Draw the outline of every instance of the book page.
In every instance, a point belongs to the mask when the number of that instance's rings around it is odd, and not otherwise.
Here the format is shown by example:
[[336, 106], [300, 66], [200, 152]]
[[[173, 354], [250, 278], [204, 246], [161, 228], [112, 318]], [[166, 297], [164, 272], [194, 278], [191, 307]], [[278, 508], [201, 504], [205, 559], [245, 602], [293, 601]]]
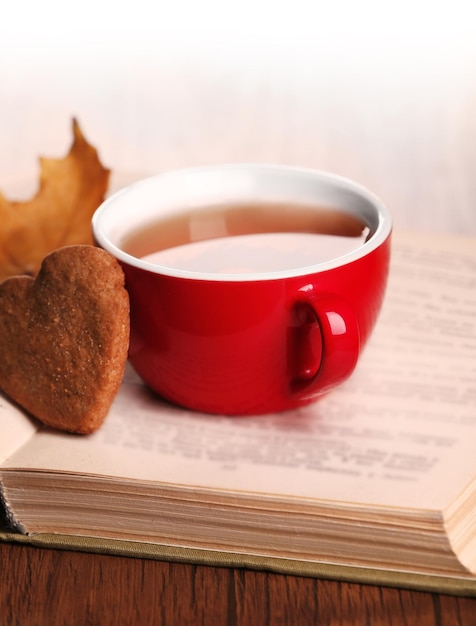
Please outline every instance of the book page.
[[258, 494], [375, 506], [444, 509], [476, 475], [476, 242], [470, 239], [400, 234], [394, 237], [392, 265], [385, 305], [374, 334], [350, 380], [324, 398], [304, 408], [275, 415], [235, 418], [201, 415], [164, 403], [147, 390], [130, 370], [105, 423], [93, 436], [79, 437], [44, 429], [4, 463], [4, 467], [25, 467], [96, 474]]
[[28, 416], [19, 408], [10, 401], [0, 390], [0, 464], [28, 441], [39, 428], [39, 424], [34, 420]]

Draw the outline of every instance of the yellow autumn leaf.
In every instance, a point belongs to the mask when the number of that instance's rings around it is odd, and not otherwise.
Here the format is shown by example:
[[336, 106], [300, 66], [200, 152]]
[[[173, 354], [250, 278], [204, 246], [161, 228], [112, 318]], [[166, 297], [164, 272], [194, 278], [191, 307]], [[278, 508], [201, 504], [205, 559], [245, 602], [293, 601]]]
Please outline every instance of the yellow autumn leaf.
[[108, 187], [110, 171], [101, 164], [96, 149], [86, 141], [76, 119], [72, 119], [73, 141], [68, 154], [62, 159], [40, 157], [40, 170], [39, 187], [37, 192], [29, 201], [10, 201], [0, 191], [0, 281], [12, 275], [25, 274], [36, 275], [44, 257], [55, 249], [68, 245], [93, 243], [91, 227], [91, 219], [94, 212], [104, 198]]

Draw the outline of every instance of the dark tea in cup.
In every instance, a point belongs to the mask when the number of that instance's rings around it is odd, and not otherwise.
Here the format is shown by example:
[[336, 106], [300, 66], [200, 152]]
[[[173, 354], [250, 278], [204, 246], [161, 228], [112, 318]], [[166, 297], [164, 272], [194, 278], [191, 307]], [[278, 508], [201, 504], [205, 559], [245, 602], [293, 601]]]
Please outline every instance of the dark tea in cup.
[[160, 219], [127, 235], [120, 244], [124, 251], [148, 263], [185, 271], [222, 274], [262, 273], [301, 268], [325, 262], [348, 254], [363, 245], [369, 234], [368, 225], [356, 216], [334, 209], [285, 204], [250, 204], [239, 206], [225, 205], [198, 209], [165, 219]]

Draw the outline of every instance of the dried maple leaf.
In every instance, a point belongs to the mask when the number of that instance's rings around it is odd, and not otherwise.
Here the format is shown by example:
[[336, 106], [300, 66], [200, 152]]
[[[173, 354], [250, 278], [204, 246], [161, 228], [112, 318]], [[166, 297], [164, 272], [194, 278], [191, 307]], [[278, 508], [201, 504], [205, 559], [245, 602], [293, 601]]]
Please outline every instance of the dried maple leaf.
[[40, 176], [38, 192], [28, 201], [9, 201], [0, 191], [0, 281], [9, 276], [21, 274], [36, 275], [44, 257], [55, 249], [70, 244], [92, 244], [91, 218], [95, 210], [103, 200], [108, 187], [110, 171], [102, 166], [95, 148], [87, 142], [81, 131], [77, 120], [73, 119], [73, 142], [67, 155], [62, 159], [40, 158]]

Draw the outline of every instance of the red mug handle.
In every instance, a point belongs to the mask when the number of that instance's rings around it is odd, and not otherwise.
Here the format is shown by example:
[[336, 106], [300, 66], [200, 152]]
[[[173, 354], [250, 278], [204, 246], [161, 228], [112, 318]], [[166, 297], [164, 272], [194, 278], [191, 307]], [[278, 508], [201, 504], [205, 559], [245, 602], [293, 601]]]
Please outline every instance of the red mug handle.
[[294, 307], [293, 316], [293, 336], [290, 347], [290, 374], [292, 391], [301, 395], [303, 399], [310, 399], [322, 395], [348, 378], [356, 366], [360, 351], [360, 335], [359, 328], [355, 315], [347, 302], [339, 296], [331, 294], [317, 294], [304, 292]]

